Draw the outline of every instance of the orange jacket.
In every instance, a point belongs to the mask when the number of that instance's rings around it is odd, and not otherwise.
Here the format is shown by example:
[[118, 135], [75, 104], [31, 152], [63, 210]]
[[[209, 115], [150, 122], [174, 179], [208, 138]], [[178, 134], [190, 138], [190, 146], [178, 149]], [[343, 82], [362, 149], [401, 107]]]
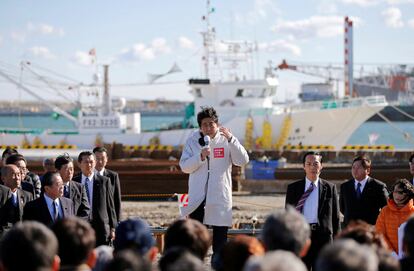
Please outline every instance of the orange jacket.
[[394, 201], [389, 198], [387, 205], [381, 211], [377, 219], [376, 224], [376, 228], [377, 232], [383, 235], [388, 246], [392, 250], [398, 253], [398, 227], [408, 219], [410, 215], [414, 213], [413, 198], [402, 208], [398, 209]]

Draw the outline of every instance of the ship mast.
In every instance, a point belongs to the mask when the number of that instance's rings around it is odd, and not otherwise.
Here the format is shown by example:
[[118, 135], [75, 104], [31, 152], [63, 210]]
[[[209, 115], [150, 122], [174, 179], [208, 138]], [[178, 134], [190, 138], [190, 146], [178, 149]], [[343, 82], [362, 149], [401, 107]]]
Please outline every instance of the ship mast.
[[203, 39], [204, 54], [203, 56], [204, 70], [205, 78], [208, 79], [210, 75], [209, 72], [209, 67], [210, 49], [212, 46], [214, 42], [215, 38], [215, 33], [214, 28], [211, 27], [209, 17], [210, 13], [214, 12], [214, 8], [210, 8], [210, 0], [207, 0], [206, 9], [206, 14], [201, 18], [205, 21], [206, 25], [206, 28], [205, 32], [201, 32]]

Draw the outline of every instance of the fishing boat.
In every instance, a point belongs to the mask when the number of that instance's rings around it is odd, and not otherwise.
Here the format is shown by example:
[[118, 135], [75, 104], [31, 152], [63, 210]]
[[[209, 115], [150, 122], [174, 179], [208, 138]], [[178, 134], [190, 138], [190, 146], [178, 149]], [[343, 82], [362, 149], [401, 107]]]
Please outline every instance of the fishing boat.
[[[273, 66], [270, 62], [261, 79], [254, 79], [251, 69], [242, 67], [242, 65], [252, 65], [257, 46], [255, 42], [218, 40], [215, 28], [210, 25], [211, 2], [207, 0], [206, 13], [203, 17], [206, 27], [202, 33], [204, 49], [203, 57], [204, 75], [200, 78], [193, 78], [187, 81], [194, 99], [194, 119], [201, 107], [212, 106], [218, 111], [220, 125], [228, 127], [247, 149], [279, 149], [289, 145], [326, 146], [331, 149], [339, 149], [346, 144], [353, 132], [368, 119], [384, 108], [387, 104], [384, 96], [375, 96], [356, 98], [348, 97], [338, 99], [292, 104], [274, 104], [279, 82]], [[58, 113], [73, 121], [77, 129], [71, 132], [46, 129], [38, 135], [29, 131], [18, 133], [9, 133], [3, 129], [0, 139], [0, 145], [32, 146], [38, 144], [45, 146], [74, 146], [79, 149], [90, 149], [97, 144], [118, 142], [127, 145], [169, 145], [175, 147], [182, 146], [191, 132], [198, 127], [148, 132], [142, 132], [140, 128], [140, 113], [122, 114], [124, 103], [120, 100], [113, 102], [109, 96], [108, 67], [105, 67], [104, 84], [98, 82], [93, 86], [81, 86], [79, 93], [94, 93], [89, 101], [80, 99], [80, 105], [77, 118], [39, 96], [27, 86], [0, 69], [0, 75], [20, 88], [35, 97]]]

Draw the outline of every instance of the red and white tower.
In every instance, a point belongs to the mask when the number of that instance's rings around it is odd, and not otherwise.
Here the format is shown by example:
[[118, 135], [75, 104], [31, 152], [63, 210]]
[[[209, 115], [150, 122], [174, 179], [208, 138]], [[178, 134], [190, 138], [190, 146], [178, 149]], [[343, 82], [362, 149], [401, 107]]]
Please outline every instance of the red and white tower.
[[345, 95], [348, 96], [353, 96], [353, 22], [347, 17], [345, 17], [344, 28], [344, 75], [345, 91]]

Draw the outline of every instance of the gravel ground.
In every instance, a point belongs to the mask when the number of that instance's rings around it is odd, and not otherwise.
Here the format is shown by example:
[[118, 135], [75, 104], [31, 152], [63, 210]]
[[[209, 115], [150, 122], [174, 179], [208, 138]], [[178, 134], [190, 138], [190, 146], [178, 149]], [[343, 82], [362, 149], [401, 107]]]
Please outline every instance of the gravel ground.
[[[275, 209], [284, 207], [285, 194], [279, 194], [252, 195], [244, 193], [233, 194], [233, 222], [236, 227], [238, 223], [243, 225], [240, 226], [246, 226], [243, 224], [251, 224], [252, 217], [256, 216], [259, 224], [263, 223], [267, 215]], [[123, 219], [134, 217], [140, 217], [146, 220], [152, 227], [166, 227], [179, 217], [178, 204], [176, 201], [123, 201], [122, 212]]]

